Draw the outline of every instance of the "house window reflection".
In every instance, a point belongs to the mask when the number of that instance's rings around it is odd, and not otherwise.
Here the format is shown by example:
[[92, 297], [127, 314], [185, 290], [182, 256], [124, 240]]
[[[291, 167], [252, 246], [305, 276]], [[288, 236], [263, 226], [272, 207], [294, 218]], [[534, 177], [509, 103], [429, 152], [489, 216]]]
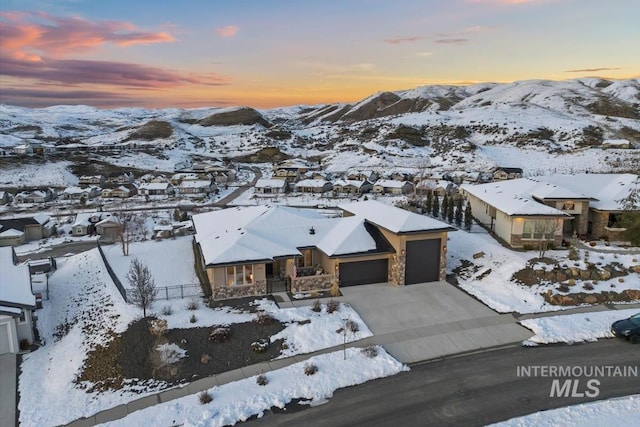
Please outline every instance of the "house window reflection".
[[243, 265], [241, 266], [228, 266], [226, 269], [226, 282], [228, 286], [251, 285], [254, 281], [253, 269], [253, 265]]

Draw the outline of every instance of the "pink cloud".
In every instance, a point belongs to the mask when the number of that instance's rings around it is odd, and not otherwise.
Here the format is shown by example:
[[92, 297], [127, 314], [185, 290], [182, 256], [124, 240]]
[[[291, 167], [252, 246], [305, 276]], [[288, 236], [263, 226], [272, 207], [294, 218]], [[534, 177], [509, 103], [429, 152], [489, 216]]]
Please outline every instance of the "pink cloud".
[[215, 31], [218, 35], [225, 38], [232, 37], [236, 35], [239, 29], [236, 25], [227, 25], [227, 26], [216, 28]]
[[435, 40], [435, 43], [440, 44], [448, 44], [453, 45], [460, 44], [464, 44], [468, 42], [468, 39], [464, 38], [443, 38]]
[[44, 13], [32, 12], [5, 12], [0, 15], [0, 49], [12, 51], [18, 51], [36, 53], [45, 56], [65, 56], [71, 53], [91, 51], [104, 44], [110, 43], [120, 46], [125, 46], [174, 41], [173, 37], [165, 32], [150, 32], [137, 29], [133, 24], [123, 21], [90, 21], [81, 17], [59, 17]]
[[397, 38], [385, 39], [384, 41], [389, 44], [398, 44], [410, 42], [415, 42], [423, 39], [423, 37], [417, 36], [410, 36], [412, 37]]

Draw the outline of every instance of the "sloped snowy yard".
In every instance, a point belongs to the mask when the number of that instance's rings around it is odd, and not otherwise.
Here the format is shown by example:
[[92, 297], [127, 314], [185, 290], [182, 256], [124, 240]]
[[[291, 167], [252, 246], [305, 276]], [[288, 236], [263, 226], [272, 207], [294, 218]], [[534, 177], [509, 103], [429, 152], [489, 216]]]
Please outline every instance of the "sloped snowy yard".
[[[378, 354], [374, 357], [367, 357], [360, 348], [347, 348], [345, 361], [342, 351], [312, 357], [307, 361], [294, 364], [266, 374], [267, 384], [263, 386], [258, 385], [255, 376], [207, 390], [213, 400], [209, 403], [201, 404], [198, 395], [192, 395], [138, 411], [122, 419], [105, 424], [111, 426], [151, 426], [155, 427], [179, 425], [198, 426], [216, 426], [233, 425], [254, 415], [262, 416], [265, 411], [272, 407], [282, 408], [293, 399], [307, 399], [312, 404], [331, 398], [336, 389], [356, 385], [371, 380], [396, 374], [409, 369], [388, 355], [381, 347], [376, 347]], [[319, 369], [312, 375], [305, 375], [305, 366], [313, 364]]]
[[636, 427], [640, 418], [640, 395], [633, 395], [614, 399], [587, 403], [545, 411], [535, 413], [491, 425], [491, 427], [528, 427], [532, 426], [541, 427], [599, 427], [603, 426], [614, 427]]
[[[132, 305], [124, 303], [106, 271], [97, 249], [58, 260], [58, 269], [50, 278], [50, 298], [38, 312], [38, 328], [46, 344], [36, 351], [24, 356], [19, 381], [20, 403], [20, 424], [26, 426], [43, 426], [63, 424], [130, 401], [167, 387], [166, 383], [146, 381], [143, 386], [125, 382], [124, 387], [117, 391], [108, 390], [98, 394], [85, 392], [92, 384], [83, 381], [84, 390], [73, 383], [81, 372], [88, 352], [97, 345], [105, 345], [113, 339], [112, 333], [121, 334], [133, 320], [141, 317], [141, 310]], [[371, 332], [353, 309], [342, 303], [336, 312], [328, 314], [325, 307], [321, 313], [313, 312], [310, 307], [279, 309], [274, 302], [265, 299], [256, 302], [256, 308], [270, 314], [287, 326], [275, 339], [284, 338], [289, 346], [283, 356], [312, 352], [324, 348], [342, 345], [344, 336], [336, 331], [344, 326], [345, 319], [354, 321], [359, 332], [346, 334], [348, 342], [371, 336]], [[149, 311], [167, 320], [169, 329], [174, 329], [249, 322], [256, 317], [255, 313], [242, 312], [225, 307], [214, 309], [207, 308], [197, 299], [156, 301]], [[147, 242], [151, 246], [160, 249], [163, 243]], [[171, 308], [171, 315], [162, 315], [167, 306]], [[198, 322], [192, 325], [190, 318], [195, 313]], [[154, 271], [151, 263], [150, 270], [155, 277], [161, 273]], [[198, 309], [190, 310], [188, 306], [195, 303]], [[311, 321], [300, 325], [300, 321]], [[152, 251], [149, 256], [158, 255]]]
[[524, 345], [532, 345], [565, 342], [563, 343], [589, 342], [602, 338], [610, 338], [614, 337], [610, 329], [613, 322], [630, 317], [632, 315], [640, 312], [640, 309], [628, 309], [626, 310], [617, 310], [601, 312], [584, 313], [568, 315], [562, 315], [533, 319], [522, 320], [520, 323], [525, 327], [532, 330], [535, 334], [533, 337], [523, 342]]
[[[447, 269], [450, 273], [464, 261], [471, 261], [476, 267], [467, 270], [457, 276], [459, 286], [467, 292], [476, 297], [498, 312], [532, 313], [565, 310], [573, 306], [552, 305], [546, 302], [541, 293], [551, 290], [555, 295], [559, 283], [527, 286], [512, 282], [513, 274], [526, 267], [530, 259], [537, 257], [537, 251], [520, 252], [511, 250], [502, 246], [482, 228], [474, 225], [472, 233], [460, 231], [449, 234]], [[636, 273], [631, 273], [621, 281], [614, 278], [607, 280], [576, 280], [571, 292], [597, 293], [610, 290], [620, 292], [626, 289], [640, 289], [640, 276]], [[638, 263], [638, 255], [590, 252], [588, 256], [591, 262], [606, 265], [612, 263], [619, 263], [627, 268]], [[568, 251], [547, 251], [546, 256], [558, 260], [561, 264], [574, 265], [584, 268], [584, 250], [578, 252], [580, 259], [574, 262], [567, 260]], [[485, 255], [474, 259], [473, 255], [481, 252]]]

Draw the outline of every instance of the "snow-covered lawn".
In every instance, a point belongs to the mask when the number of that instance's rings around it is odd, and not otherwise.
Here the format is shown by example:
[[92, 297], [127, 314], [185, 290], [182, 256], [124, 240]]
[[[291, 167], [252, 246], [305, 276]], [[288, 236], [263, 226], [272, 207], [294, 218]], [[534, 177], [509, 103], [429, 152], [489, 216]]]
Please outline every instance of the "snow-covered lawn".
[[[107, 273], [97, 248], [80, 254], [58, 259], [58, 270], [49, 278], [50, 298], [38, 312], [38, 329], [46, 344], [36, 351], [24, 356], [19, 381], [20, 403], [20, 424], [26, 426], [43, 426], [64, 424], [74, 420], [139, 398], [168, 386], [162, 382], [148, 383], [144, 386], [127, 384], [121, 390], [90, 394], [73, 382], [80, 373], [88, 352], [97, 345], [106, 344], [112, 339], [110, 332], [121, 333], [125, 331], [129, 323], [142, 316], [140, 309], [123, 301]], [[256, 301], [257, 309], [270, 314], [287, 326], [273, 340], [285, 338], [288, 348], [282, 357], [306, 353], [343, 344], [344, 336], [336, 331], [343, 327], [346, 319], [358, 326], [358, 332], [346, 334], [348, 343], [373, 335], [352, 307], [342, 304], [332, 314], [326, 313], [326, 305], [318, 314], [309, 307], [280, 309], [271, 300]], [[149, 311], [167, 320], [169, 329], [197, 327], [248, 322], [255, 318], [256, 314], [241, 312], [225, 307], [214, 309], [206, 308], [199, 299], [175, 299], [155, 302]], [[59, 338], [54, 335], [60, 326], [68, 324], [68, 332]], [[157, 256], [164, 243], [175, 241], [148, 242], [149, 246], [158, 248]], [[151, 272], [156, 278], [160, 272], [152, 270], [155, 264], [150, 263]], [[196, 314], [197, 324], [190, 323], [190, 316]], [[197, 310], [189, 310], [190, 303], [197, 303]], [[170, 307], [172, 314], [164, 315], [165, 307]], [[192, 269], [192, 263], [185, 263]], [[303, 320], [310, 323], [299, 324]]]
[[[548, 304], [541, 294], [549, 289], [557, 294], [557, 283], [528, 286], [517, 284], [511, 280], [514, 273], [526, 267], [529, 260], [538, 256], [537, 251], [515, 251], [502, 246], [482, 228], [474, 225], [473, 232], [459, 231], [449, 234], [448, 259], [448, 272], [459, 266], [462, 260], [470, 261], [476, 266], [476, 270], [469, 270], [457, 279], [461, 288], [473, 295], [498, 312], [532, 313], [564, 310], [573, 307]], [[621, 282], [614, 278], [607, 280], [576, 280], [571, 292], [598, 293], [602, 291], [613, 291], [620, 292], [626, 289], [640, 289], [640, 274], [631, 273]], [[615, 262], [627, 267], [638, 264], [639, 255], [589, 252], [588, 258], [591, 263], [606, 265]], [[547, 251], [546, 257], [555, 259], [569, 267], [585, 268], [585, 250], [578, 250], [579, 259], [575, 261], [567, 260], [568, 251]], [[481, 252], [485, 254], [481, 257], [474, 259], [473, 255]], [[594, 289], [588, 289], [591, 285]]]
[[603, 426], [614, 427], [638, 427], [640, 416], [640, 395], [632, 395], [619, 398], [575, 405], [531, 414], [490, 425], [494, 427], [556, 427], [560, 426], [567, 427], [599, 427]]
[[[278, 370], [266, 373], [267, 384], [263, 386], [257, 385], [256, 376], [209, 389], [208, 392], [212, 399], [211, 403], [201, 404], [198, 393], [135, 412], [122, 419], [106, 424], [112, 426], [169, 426], [178, 425], [201, 426], [214, 426], [233, 425], [254, 415], [261, 416], [265, 411], [274, 406], [281, 408], [294, 399], [310, 400], [309, 404], [316, 404], [332, 397], [336, 389], [360, 384], [370, 380], [394, 375], [409, 369], [388, 355], [382, 347], [376, 347], [378, 354], [374, 357], [367, 357], [360, 348], [349, 348], [346, 352], [346, 361], [342, 351], [316, 356], [304, 362], [300, 362]], [[318, 369], [314, 375], [305, 375], [305, 367], [309, 365], [315, 365]]]
[[184, 236], [173, 239], [166, 239], [159, 241], [150, 240], [142, 242], [134, 242], [129, 244], [129, 255], [124, 257], [120, 244], [115, 244], [103, 246], [103, 250], [113, 270], [125, 287], [129, 286], [126, 278], [132, 259], [136, 258], [149, 268], [157, 287], [162, 287], [187, 284], [195, 284], [199, 283], [194, 267], [194, 256], [192, 246], [192, 236]]
[[618, 320], [627, 318], [634, 314], [640, 312], [640, 309], [628, 309], [624, 310], [619, 310], [600, 312], [584, 313], [568, 315], [562, 315], [533, 319], [522, 320], [520, 323], [525, 327], [532, 330], [535, 334], [533, 337], [523, 342], [524, 345], [533, 345], [563, 342], [568, 343], [595, 341], [600, 338], [610, 338], [614, 336], [611, 332], [610, 328], [612, 323]]

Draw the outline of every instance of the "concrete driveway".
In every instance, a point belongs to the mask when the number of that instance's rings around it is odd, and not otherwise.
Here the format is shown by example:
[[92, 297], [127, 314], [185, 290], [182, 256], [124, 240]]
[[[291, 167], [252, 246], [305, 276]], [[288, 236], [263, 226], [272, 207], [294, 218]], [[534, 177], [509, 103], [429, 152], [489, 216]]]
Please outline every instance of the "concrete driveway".
[[17, 355], [10, 353], [0, 355], [0, 425], [8, 427], [18, 425], [16, 417], [17, 397]]
[[388, 284], [380, 284], [346, 287], [341, 289], [343, 296], [342, 300], [349, 303], [360, 315], [375, 335], [370, 340], [374, 343], [383, 345], [394, 357], [405, 363], [413, 363], [449, 355], [516, 343], [533, 336], [532, 332], [517, 324], [517, 320], [510, 314], [499, 314], [449, 283], [443, 282], [433, 282], [402, 287], [395, 287]]

